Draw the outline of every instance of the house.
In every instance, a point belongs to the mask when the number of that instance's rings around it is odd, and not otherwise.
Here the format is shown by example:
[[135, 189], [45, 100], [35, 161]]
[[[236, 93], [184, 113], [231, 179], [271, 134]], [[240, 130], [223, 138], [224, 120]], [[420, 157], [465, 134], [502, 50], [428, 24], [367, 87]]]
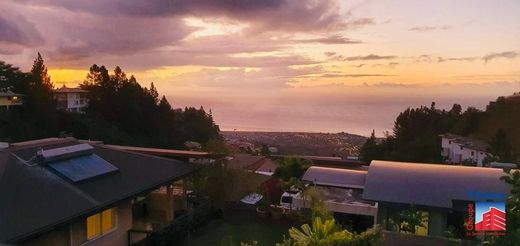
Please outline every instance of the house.
[[[373, 226], [377, 220], [377, 202], [369, 201], [362, 198], [365, 187], [365, 179], [367, 175], [367, 171], [315, 166], [311, 166], [305, 173], [302, 179], [304, 183], [311, 185], [316, 189], [328, 210], [334, 213], [334, 216], [338, 222], [347, 224], [356, 231], [363, 231]], [[308, 207], [311, 203], [303, 204], [304, 200], [297, 196], [294, 200], [294, 205], [301, 207]]]
[[509, 194], [510, 187], [499, 178], [504, 175], [501, 169], [477, 167], [447, 165], [382, 161], [373, 160], [370, 165], [364, 186], [363, 199], [378, 203], [377, 223], [383, 225], [385, 229], [390, 229], [388, 221], [397, 219], [400, 212], [408, 210], [412, 204], [425, 216], [425, 228], [418, 228], [416, 233], [420, 235], [439, 236], [451, 225], [455, 228], [459, 228], [458, 233], [465, 233], [463, 227], [468, 211], [468, 205], [475, 201], [471, 196], [471, 192], [479, 192], [485, 194]]
[[7, 109], [11, 106], [18, 106], [23, 104], [22, 99], [22, 98], [24, 95], [11, 92], [12, 91], [7, 91], [5, 92], [0, 92], [0, 107], [6, 107]]
[[[417, 163], [394, 162], [373, 160], [367, 170], [360, 170], [314, 166], [310, 167], [303, 176], [302, 181], [316, 188], [324, 204], [334, 215], [340, 223], [346, 223], [354, 229], [363, 230], [375, 224], [381, 224], [385, 230], [392, 230], [391, 221], [397, 221], [400, 213], [405, 210], [409, 210], [412, 205], [424, 216], [424, 227], [417, 227], [416, 235], [439, 236], [451, 226], [458, 229], [457, 233], [464, 233], [463, 228], [468, 211], [468, 204], [475, 202], [470, 192], [479, 192], [485, 194], [508, 194], [511, 187], [499, 178], [504, 175], [501, 169], [478, 167]], [[309, 203], [305, 204], [302, 195], [285, 192], [282, 197], [282, 203], [292, 207], [289, 209], [308, 207]]]
[[88, 91], [77, 88], [69, 88], [64, 85], [60, 88], [53, 90], [55, 100], [56, 100], [57, 104], [56, 109], [74, 113], [84, 113], [85, 109], [88, 105], [89, 100], [87, 96], [88, 95]]
[[194, 207], [188, 201], [184, 187], [185, 177], [197, 171], [199, 166], [183, 162], [114, 148], [98, 143], [85, 143], [72, 138], [51, 138], [10, 144], [9, 148], [0, 150], [0, 243], [24, 245], [126, 245], [146, 237], [150, 232], [158, 230], [174, 222], [177, 215], [189, 212]]
[[483, 166], [484, 159], [490, 154], [486, 151], [487, 147], [487, 144], [480, 140], [460, 136], [452, 134], [443, 134], [439, 136], [442, 138], [441, 147], [442, 145], [441, 155], [450, 163], [455, 163], [459, 164], [466, 163], [471, 163], [475, 164], [480, 167]]

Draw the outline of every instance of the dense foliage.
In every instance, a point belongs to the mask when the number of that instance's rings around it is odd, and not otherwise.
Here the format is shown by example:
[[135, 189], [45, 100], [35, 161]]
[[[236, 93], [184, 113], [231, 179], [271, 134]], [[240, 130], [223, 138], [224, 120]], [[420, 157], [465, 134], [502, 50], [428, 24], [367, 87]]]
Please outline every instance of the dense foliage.
[[208, 198], [211, 201], [212, 205], [218, 208], [224, 208], [227, 201], [238, 201], [247, 195], [253, 192], [261, 192], [259, 186], [262, 181], [259, 180], [259, 176], [254, 173], [246, 171], [245, 169], [235, 169], [228, 167], [226, 163], [221, 161], [217, 161], [211, 165], [206, 166], [200, 171], [192, 175], [188, 179], [190, 184], [197, 195]]
[[276, 161], [279, 165], [274, 172], [274, 176], [283, 180], [284, 181], [289, 181], [291, 178], [300, 179], [306, 171], [312, 164], [312, 161], [302, 159], [297, 157], [284, 157], [283, 159]]
[[426, 229], [428, 218], [426, 214], [418, 210], [412, 205], [409, 209], [401, 211], [395, 219], [390, 219], [386, 221], [390, 228], [394, 231], [402, 233], [415, 234], [417, 230], [421, 227]]
[[372, 133], [360, 151], [362, 160], [368, 163], [374, 159], [416, 162], [440, 163], [444, 161], [441, 155], [441, 141], [440, 134], [449, 133], [476, 138], [490, 143], [489, 152], [502, 162], [517, 162], [517, 153], [520, 149], [520, 129], [517, 123], [520, 119], [520, 95], [515, 95], [508, 97], [501, 97], [489, 104], [484, 112], [472, 107], [463, 112], [461, 106], [456, 103], [449, 111], [437, 109], [434, 102], [430, 107], [409, 108], [399, 114], [394, 123], [393, 134], [389, 134], [379, 142]]
[[383, 237], [380, 227], [376, 227], [359, 234], [353, 233], [343, 229], [338, 225], [336, 224], [334, 219], [322, 220], [319, 216], [312, 221], [312, 227], [307, 224], [302, 225], [300, 229], [294, 228], [289, 229], [289, 238], [285, 239], [282, 243], [278, 243], [277, 246], [371, 246], [382, 245]]
[[104, 66], [92, 65], [81, 87], [87, 91], [90, 102], [85, 114], [74, 114], [57, 111], [53, 95], [53, 85], [42, 58], [39, 53], [29, 74], [0, 60], [0, 90], [24, 94], [24, 105], [0, 111], [0, 140], [5, 141], [20, 141], [47, 137], [72, 136], [82, 139], [100, 140], [107, 143], [172, 148], [182, 148], [185, 141], [193, 141], [201, 143], [205, 148], [207, 143], [210, 149], [221, 149], [223, 142], [218, 126], [214, 123], [211, 113], [207, 113], [203, 108], [195, 108], [173, 109], [165, 97], [160, 97], [158, 92], [153, 83], [147, 88], [140, 85], [134, 76], [127, 77], [120, 67], [116, 67], [111, 75]]

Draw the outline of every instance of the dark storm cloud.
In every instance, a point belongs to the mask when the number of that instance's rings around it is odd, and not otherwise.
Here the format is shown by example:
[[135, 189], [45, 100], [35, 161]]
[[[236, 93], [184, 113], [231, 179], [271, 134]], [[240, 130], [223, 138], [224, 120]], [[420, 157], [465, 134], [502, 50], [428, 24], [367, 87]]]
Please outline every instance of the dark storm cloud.
[[[52, 39], [53, 47], [49, 50], [50, 58], [58, 60], [74, 60], [96, 55], [125, 55], [132, 54], [178, 43], [190, 33], [190, 30], [184, 26], [181, 20], [175, 19], [162, 20], [150, 19], [139, 20], [126, 18], [105, 18], [101, 19], [86, 17], [79, 17], [84, 19], [90, 25], [78, 25], [71, 27], [65, 19], [65, 21], [56, 19], [52, 28], [48, 31], [56, 34], [47, 38]], [[73, 31], [69, 31], [72, 27]]]
[[44, 43], [41, 35], [32, 23], [28, 22], [24, 17], [17, 14], [9, 11], [6, 9], [0, 9], [0, 42], [4, 45], [17, 45], [29, 47], [35, 46]]
[[[246, 52], [263, 52], [278, 51], [298, 42], [290, 38], [292, 34], [299, 32], [315, 33], [316, 38], [298, 41], [311, 43], [343, 44], [360, 42], [340, 36], [328, 36], [320, 37], [329, 31], [345, 27], [345, 21], [350, 21], [352, 25], [365, 25], [371, 21], [362, 19], [343, 20], [336, 0], [323, 1], [319, 0], [151, 0], [147, 1], [135, 0], [80, 0], [76, 1], [62, 0], [4, 0], [0, 5], [0, 9], [4, 9], [4, 5], [19, 10], [22, 18], [0, 15], [1, 34], [0, 39], [7, 39], [27, 45], [45, 42], [53, 46], [46, 45], [37, 49], [46, 54], [51, 64], [66, 64], [83, 63], [91, 58], [104, 59], [109, 56], [126, 56], [148, 52], [159, 49], [166, 54], [170, 51], [190, 53], [219, 53], [225, 55]], [[184, 41], [198, 28], [189, 26], [185, 21], [185, 17], [198, 17], [207, 21], [216, 20], [231, 24], [236, 23], [245, 24], [245, 28], [238, 33], [213, 37], [198, 37]], [[27, 25], [20, 29], [10, 23], [17, 19], [18, 25], [22, 25], [24, 18], [30, 18], [36, 26]], [[180, 60], [193, 60], [182, 56], [182, 58], [172, 57], [163, 65], [169, 65]], [[267, 40], [274, 35], [281, 36], [281, 40]], [[0, 51], [5, 53], [8, 45], [3, 45]], [[238, 59], [225, 58], [232, 63]], [[244, 42], [237, 42], [237, 35]], [[279, 57], [274, 63], [280, 62]], [[43, 34], [38, 36], [38, 30]]]
[[[17, 3], [66, 9], [71, 11], [89, 13], [95, 15], [137, 17], [144, 18], [184, 16], [207, 17], [223, 17], [251, 23], [250, 31], [255, 32], [271, 30], [307, 31], [323, 31], [346, 26], [339, 12], [336, 1], [304, 0], [151, 0], [147, 1], [137, 0], [116, 0], [112, 1], [98, 0], [80, 1], [58, 0], [24, 0]], [[366, 25], [367, 19], [352, 20], [352, 25]]]

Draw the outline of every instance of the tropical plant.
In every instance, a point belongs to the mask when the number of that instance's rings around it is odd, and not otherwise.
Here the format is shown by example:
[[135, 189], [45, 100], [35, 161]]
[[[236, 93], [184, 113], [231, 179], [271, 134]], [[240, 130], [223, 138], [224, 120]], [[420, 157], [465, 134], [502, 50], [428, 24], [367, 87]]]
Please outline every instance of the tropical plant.
[[390, 218], [387, 222], [392, 230], [398, 232], [411, 234], [415, 234], [418, 228], [426, 228], [426, 224], [427, 216], [424, 212], [417, 210], [415, 206], [411, 205], [410, 209], [404, 210], [400, 212], [396, 220]]
[[383, 239], [381, 230], [378, 226], [368, 230], [360, 234], [353, 233], [346, 230], [342, 229], [336, 224], [334, 219], [322, 220], [319, 216], [312, 221], [312, 227], [307, 224], [302, 225], [300, 229], [294, 228], [289, 229], [289, 238], [285, 238], [283, 242], [275, 245], [280, 246], [359, 246], [380, 245]]
[[297, 179], [301, 178], [307, 169], [312, 165], [311, 161], [306, 160], [296, 157], [285, 157], [278, 161], [279, 167], [274, 171], [274, 176], [283, 180], [284, 181], [290, 181], [292, 178]]

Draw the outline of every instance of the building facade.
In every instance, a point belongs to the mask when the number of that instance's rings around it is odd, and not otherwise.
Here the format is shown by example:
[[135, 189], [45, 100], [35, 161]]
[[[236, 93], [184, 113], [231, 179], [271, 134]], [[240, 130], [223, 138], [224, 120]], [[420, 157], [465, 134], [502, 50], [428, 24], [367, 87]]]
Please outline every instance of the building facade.
[[470, 164], [474, 164], [480, 167], [484, 165], [484, 159], [490, 154], [486, 151], [487, 147], [487, 144], [479, 140], [466, 137], [459, 136], [452, 134], [444, 134], [440, 135], [441, 139], [441, 148], [442, 146], [441, 154], [446, 160], [449, 163], [461, 164], [463, 163]]
[[412, 206], [423, 215], [423, 227], [416, 227], [416, 234], [427, 236], [441, 236], [448, 228], [452, 227], [462, 234], [465, 230], [464, 225], [468, 211], [468, 204], [475, 202], [469, 193], [476, 191], [493, 194], [508, 194], [511, 187], [499, 178], [504, 175], [501, 169], [452, 165], [395, 162], [373, 160], [370, 165], [366, 179], [363, 199], [379, 202], [377, 219], [384, 229], [391, 230], [393, 225], [390, 221], [397, 221], [401, 212], [410, 210]]
[[22, 97], [23, 99], [23, 95], [21, 94], [14, 93], [9, 91], [5, 92], [0, 92], [0, 107], [3, 107], [8, 108], [12, 106], [18, 106], [23, 104]]
[[88, 106], [89, 101], [87, 96], [88, 92], [84, 90], [77, 88], [69, 88], [65, 86], [54, 90], [54, 97], [56, 101], [57, 105], [56, 106], [58, 110], [61, 110], [74, 113], [84, 113], [85, 108]]

